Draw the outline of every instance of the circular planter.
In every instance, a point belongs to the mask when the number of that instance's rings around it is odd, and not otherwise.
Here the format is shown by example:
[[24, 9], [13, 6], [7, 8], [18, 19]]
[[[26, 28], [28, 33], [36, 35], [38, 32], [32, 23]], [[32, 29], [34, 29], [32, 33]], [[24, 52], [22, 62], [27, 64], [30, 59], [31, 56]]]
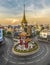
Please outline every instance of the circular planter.
[[38, 52], [39, 48], [40, 48], [38, 44], [36, 42], [35, 46], [36, 45], [35, 47], [27, 51], [28, 50], [20, 50], [16, 49], [16, 46], [19, 44], [14, 45], [12, 49], [12, 52], [16, 55], [20, 56], [24, 56], [31, 55], [37, 52]]

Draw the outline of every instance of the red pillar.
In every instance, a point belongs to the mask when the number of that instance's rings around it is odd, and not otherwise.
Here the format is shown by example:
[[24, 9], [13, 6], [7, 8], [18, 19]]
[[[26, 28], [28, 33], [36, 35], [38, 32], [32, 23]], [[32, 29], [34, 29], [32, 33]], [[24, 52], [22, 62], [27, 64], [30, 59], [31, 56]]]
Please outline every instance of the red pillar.
[[25, 48], [28, 48], [28, 43], [25, 43]]
[[23, 43], [23, 42], [20, 38], [20, 45], [24, 44]]

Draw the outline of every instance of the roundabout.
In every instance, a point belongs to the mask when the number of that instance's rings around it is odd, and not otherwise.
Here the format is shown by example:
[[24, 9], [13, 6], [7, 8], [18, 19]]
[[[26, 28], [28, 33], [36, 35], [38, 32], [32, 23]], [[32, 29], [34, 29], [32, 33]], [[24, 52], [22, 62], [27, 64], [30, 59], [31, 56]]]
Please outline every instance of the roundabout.
[[34, 45], [33, 48], [25, 50], [20, 50], [16, 47], [19, 46], [18, 41], [17, 44], [16, 43], [12, 49], [12, 51], [15, 55], [22, 56], [27, 56], [35, 53], [38, 52], [39, 48], [40, 48], [38, 44], [36, 43], [31, 42], [29, 43]]
[[[6, 51], [4, 49], [4, 55], [3, 53], [2, 57], [4, 60], [4, 64], [6, 65], [7, 63], [11, 65], [22, 65], [23, 63], [23, 65], [27, 64], [31, 64], [30, 65], [38, 62], [41, 61], [47, 57], [48, 51], [48, 47], [44, 44], [39, 43], [40, 49], [39, 48], [38, 52], [35, 53], [28, 56], [22, 56], [24, 57], [20, 56], [14, 55], [12, 51], [12, 47], [14, 43], [9, 39], [6, 38], [7, 42], [8, 41], [5, 47]], [[11, 43], [11, 44], [10, 45], [10, 43]], [[8, 47], [8, 48], [7, 49], [7, 47]]]

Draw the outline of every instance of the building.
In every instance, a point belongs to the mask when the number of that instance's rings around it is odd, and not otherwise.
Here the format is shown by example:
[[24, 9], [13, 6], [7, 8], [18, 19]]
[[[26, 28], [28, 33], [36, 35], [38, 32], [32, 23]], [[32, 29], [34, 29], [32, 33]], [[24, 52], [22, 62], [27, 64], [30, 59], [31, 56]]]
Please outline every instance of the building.
[[37, 24], [36, 23], [35, 30], [37, 31], [41, 31], [41, 26]]
[[27, 32], [27, 21], [25, 15], [25, 3], [24, 6], [24, 11], [23, 18], [21, 24], [22, 28], [24, 28], [24, 31]]
[[32, 31], [31, 33], [31, 26], [29, 26], [27, 20], [26, 21], [25, 10], [25, 3], [24, 5], [24, 11], [23, 18], [21, 24], [21, 25], [25, 32], [29, 35], [31, 35]]
[[40, 32], [40, 38], [44, 38], [50, 40], [50, 30], [44, 29], [44, 30]]

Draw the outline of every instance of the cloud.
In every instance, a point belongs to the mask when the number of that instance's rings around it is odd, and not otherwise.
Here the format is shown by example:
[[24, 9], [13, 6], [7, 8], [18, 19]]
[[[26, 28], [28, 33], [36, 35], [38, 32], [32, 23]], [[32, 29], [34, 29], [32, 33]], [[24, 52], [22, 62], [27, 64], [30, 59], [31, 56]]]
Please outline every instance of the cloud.
[[[35, 0], [31, 3], [34, 3], [30, 5], [26, 8], [27, 14], [28, 15], [29, 13], [30, 17], [49, 17], [50, 15], [50, 5], [49, 7], [46, 3], [46, 0]], [[50, 3], [49, 0], [48, 2]]]
[[43, 17], [46, 16], [50, 16], [50, 0], [0, 0], [0, 17], [3, 17], [1, 16], [6, 17], [20, 17], [22, 15], [19, 15], [23, 13], [23, 5], [25, 1], [26, 8], [26, 12], [27, 14], [31, 14], [31, 16], [36, 17], [41, 17], [39, 16]]

